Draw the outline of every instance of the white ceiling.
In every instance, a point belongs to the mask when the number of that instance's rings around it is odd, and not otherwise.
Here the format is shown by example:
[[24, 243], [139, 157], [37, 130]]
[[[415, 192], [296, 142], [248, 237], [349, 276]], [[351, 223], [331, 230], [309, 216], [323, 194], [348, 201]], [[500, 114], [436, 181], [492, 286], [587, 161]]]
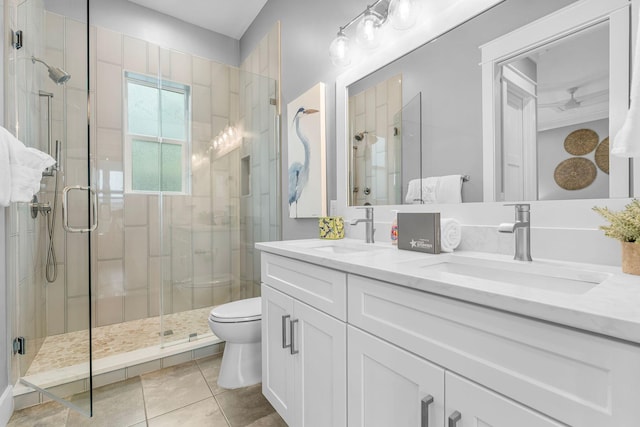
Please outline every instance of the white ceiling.
[[129, 1], [190, 23], [239, 40], [263, 7], [267, 0], [179, 0], [129, 0]]

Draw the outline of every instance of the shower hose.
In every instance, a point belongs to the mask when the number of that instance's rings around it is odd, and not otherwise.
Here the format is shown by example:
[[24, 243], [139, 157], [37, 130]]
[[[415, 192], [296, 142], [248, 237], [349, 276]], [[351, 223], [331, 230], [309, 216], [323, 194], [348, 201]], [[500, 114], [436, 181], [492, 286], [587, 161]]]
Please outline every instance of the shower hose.
[[55, 226], [56, 216], [58, 204], [57, 205], [58, 189], [58, 184], [59, 170], [55, 170], [55, 175], [54, 198], [52, 209], [46, 212], [47, 220], [47, 228], [49, 239], [45, 270], [45, 275], [47, 282], [52, 283], [56, 281], [57, 277], [57, 264], [54, 244]]

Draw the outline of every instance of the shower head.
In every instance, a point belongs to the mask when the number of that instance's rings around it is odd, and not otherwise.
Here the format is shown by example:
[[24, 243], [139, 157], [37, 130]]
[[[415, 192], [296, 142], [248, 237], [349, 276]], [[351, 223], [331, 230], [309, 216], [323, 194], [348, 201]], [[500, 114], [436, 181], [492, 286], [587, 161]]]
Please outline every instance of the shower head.
[[43, 64], [48, 68], [49, 78], [57, 84], [61, 85], [67, 82], [72, 76], [62, 69], [61, 68], [49, 66], [46, 62], [34, 56], [31, 56], [32, 63], [39, 62]]

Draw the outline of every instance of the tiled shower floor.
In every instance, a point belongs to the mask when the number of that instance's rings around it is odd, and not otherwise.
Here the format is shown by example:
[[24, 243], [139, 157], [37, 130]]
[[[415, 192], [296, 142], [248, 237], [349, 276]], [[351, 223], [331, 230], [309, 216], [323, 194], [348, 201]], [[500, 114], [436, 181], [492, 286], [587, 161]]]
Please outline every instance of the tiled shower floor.
[[[160, 317], [153, 317], [95, 328], [92, 330], [93, 354], [94, 360], [145, 348], [159, 346], [160, 342], [161, 321]], [[47, 337], [26, 373], [27, 376], [84, 363], [88, 361], [88, 330], [74, 332]], [[190, 334], [196, 333], [198, 337], [211, 334], [207, 321], [211, 307], [197, 309], [163, 316], [163, 329], [173, 331], [170, 335], [164, 337], [165, 342], [179, 341], [187, 341]]]

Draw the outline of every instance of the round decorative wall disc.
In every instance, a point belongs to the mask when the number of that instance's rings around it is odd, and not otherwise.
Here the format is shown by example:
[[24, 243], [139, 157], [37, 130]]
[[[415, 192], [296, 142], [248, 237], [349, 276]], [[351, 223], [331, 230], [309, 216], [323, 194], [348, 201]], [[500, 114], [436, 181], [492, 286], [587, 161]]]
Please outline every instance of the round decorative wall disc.
[[596, 166], [591, 160], [580, 157], [576, 157], [562, 161], [556, 168], [554, 174], [554, 178], [557, 184], [562, 188], [568, 190], [577, 190], [585, 188], [592, 184], [596, 177], [597, 171]]
[[587, 154], [594, 150], [598, 144], [599, 140], [598, 134], [594, 131], [590, 129], [580, 129], [570, 133], [565, 139], [564, 144], [565, 150], [570, 154], [579, 156]]
[[595, 163], [604, 173], [609, 174], [609, 138], [607, 137], [600, 143], [596, 149], [595, 154]]

